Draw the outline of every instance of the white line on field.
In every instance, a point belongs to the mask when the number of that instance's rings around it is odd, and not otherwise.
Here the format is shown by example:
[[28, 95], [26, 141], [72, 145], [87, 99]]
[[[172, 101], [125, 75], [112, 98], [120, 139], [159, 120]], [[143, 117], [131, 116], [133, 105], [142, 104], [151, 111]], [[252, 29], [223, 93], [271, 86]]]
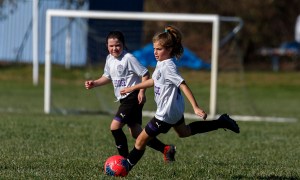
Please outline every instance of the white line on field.
[[[297, 118], [277, 117], [270, 117], [256, 116], [252, 116], [234, 115], [230, 115], [231, 118], [237, 121], [241, 121], [258, 122], [297, 122], [298, 120]], [[0, 112], [19, 113], [25, 112], [23, 110], [16, 108], [8, 107], [6, 108], [0, 108]], [[189, 113], [185, 113], [184, 115], [186, 119], [190, 119], [192, 120], [196, 119], [198, 120], [202, 119], [200, 118], [194, 114]], [[143, 111], [143, 116], [148, 117], [154, 117], [155, 113], [154, 111]], [[70, 111], [62, 109], [61, 108], [59, 112], [65, 115], [70, 114], [76, 114], [76, 110]], [[207, 120], [211, 120], [216, 119], [221, 115], [217, 115], [214, 117], [208, 117]], [[78, 113], [82, 113], [86, 111], [85, 110], [83, 110]], [[110, 114], [114, 114], [115, 113], [109, 112], [106, 113]]]
[[[234, 115], [230, 115], [231, 118], [237, 121], [246, 121], [269, 122], [297, 122], [298, 120], [297, 118], [293, 118], [279, 117], [270, 117], [254, 116], [250, 116]], [[199, 120], [200, 118], [194, 114], [189, 113], [185, 113], [184, 115], [186, 119], [197, 119]], [[155, 112], [153, 111], [143, 111], [143, 116], [148, 117], [153, 117], [155, 114]], [[216, 117], [209, 117], [206, 119], [211, 120], [216, 119], [220, 116], [218, 115], [214, 116]]]

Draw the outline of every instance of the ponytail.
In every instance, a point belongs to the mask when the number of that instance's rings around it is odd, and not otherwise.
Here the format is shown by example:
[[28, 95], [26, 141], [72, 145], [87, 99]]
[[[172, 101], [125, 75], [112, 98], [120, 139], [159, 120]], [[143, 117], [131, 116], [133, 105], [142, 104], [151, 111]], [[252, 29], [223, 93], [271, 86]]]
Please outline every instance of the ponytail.
[[165, 32], [156, 34], [153, 38], [153, 42], [159, 41], [162, 46], [166, 48], [172, 48], [171, 55], [171, 56], [176, 58], [178, 61], [182, 55], [184, 51], [181, 41], [182, 41], [182, 37], [181, 33], [178, 29], [173, 26], [166, 26], [164, 31]]

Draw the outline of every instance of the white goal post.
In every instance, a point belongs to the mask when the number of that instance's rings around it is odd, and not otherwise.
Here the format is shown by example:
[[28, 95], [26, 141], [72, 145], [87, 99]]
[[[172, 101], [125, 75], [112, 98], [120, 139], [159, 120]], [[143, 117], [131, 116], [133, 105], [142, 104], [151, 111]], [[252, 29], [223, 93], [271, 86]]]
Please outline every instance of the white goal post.
[[[211, 70], [210, 93], [209, 116], [211, 118], [216, 115], [217, 87], [218, 60], [219, 48], [219, 37], [220, 21], [237, 22], [241, 23], [241, 19], [237, 17], [224, 17], [217, 15], [194, 14], [172, 13], [158, 13], [136, 12], [127, 12], [105, 11], [88, 11], [66, 10], [51, 10], [47, 10], [46, 17], [46, 30], [45, 34], [46, 38], [45, 43], [45, 66], [44, 107], [44, 112], [48, 115], [51, 111], [51, 23], [52, 17], [83, 18], [101, 19], [120, 20], [132, 20], [155, 21], [166, 21], [199, 22], [212, 23], [212, 40], [211, 63]], [[240, 26], [239, 29], [235, 28], [233, 32], [235, 33], [240, 30]]]

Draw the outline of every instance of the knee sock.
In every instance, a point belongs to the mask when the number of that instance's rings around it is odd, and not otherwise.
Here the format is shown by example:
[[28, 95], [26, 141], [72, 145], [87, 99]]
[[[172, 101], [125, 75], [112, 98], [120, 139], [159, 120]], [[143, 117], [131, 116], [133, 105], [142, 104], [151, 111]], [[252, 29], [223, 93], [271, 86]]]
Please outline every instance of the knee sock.
[[155, 137], [154, 138], [150, 140], [147, 144], [147, 146], [148, 146], [154, 149], [163, 153], [164, 151], [165, 144], [163, 143]]
[[219, 128], [220, 128], [220, 122], [218, 120], [215, 120], [211, 121], [196, 121], [189, 124], [191, 130], [191, 134], [194, 135], [199, 133], [203, 133], [211, 131], [216, 130]]
[[127, 157], [129, 152], [128, 147], [126, 135], [124, 133], [122, 129], [119, 129], [115, 130], [111, 130], [113, 137], [114, 137], [116, 146], [119, 154], [124, 157], [126, 158]]
[[128, 161], [130, 168], [129, 166], [130, 171], [133, 167], [133, 166], [137, 164], [137, 163], [142, 157], [145, 151], [146, 150], [139, 150], [134, 147], [129, 154], [127, 160]]

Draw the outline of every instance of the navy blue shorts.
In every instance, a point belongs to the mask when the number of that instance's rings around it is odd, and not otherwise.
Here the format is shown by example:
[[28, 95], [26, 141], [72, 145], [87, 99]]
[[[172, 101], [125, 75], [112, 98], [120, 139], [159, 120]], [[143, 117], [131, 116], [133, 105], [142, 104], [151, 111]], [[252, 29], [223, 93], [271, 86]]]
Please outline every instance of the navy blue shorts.
[[169, 124], [160, 120], [159, 120], [154, 117], [149, 121], [145, 128], [146, 133], [151, 137], [155, 137], [159, 135], [161, 133], [166, 133], [171, 129], [169, 128], [182, 124], [185, 120], [183, 115], [182, 118], [175, 124]]
[[142, 124], [142, 111], [144, 104], [139, 104], [138, 101], [138, 95], [139, 91], [135, 91], [133, 92], [125, 98], [120, 100], [120, 104], [121, 103], [115, 116], [114, 119], [122, 123], [126, 124], [130, 127], [136, 124]]

